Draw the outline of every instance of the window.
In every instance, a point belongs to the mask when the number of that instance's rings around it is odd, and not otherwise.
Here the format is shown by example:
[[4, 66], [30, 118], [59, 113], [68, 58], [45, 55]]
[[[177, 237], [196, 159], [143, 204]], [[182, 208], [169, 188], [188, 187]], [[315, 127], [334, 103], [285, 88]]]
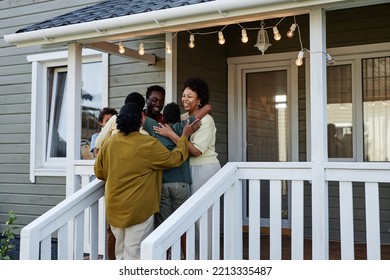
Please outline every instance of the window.
[[333, 160], [375, 161], [390, 161], [390, 57], [388, 51], [381, 51], [388, 48], [386, 44], [370, 45], [366, 48], [346, 48], [345, 52], [352, 51], [346, 55], [340, 55], [336, 60], [336, 65], [327, 67], [327, 103], [328, 125], [328, 160]]
[[[67, 52], [59, 52], [42, 55], [35, 55], [27, 57], [33, 64], [32, 99], [31, 139], [30, 164], [30, 177], [31, 181], [35, 181], [35, 176], [65, 176], [66, 158], [66, 142], [68, 130], [66, 125], [67, 113], [66, 107], [67, 101]], [[82, 77], [81, 104], [75, 106], [81, 106], [82, 115], [80, 120], [82, 129], [80, 142], [82, 154], [80, 156], [81, 159], [92, 159], [93, 157], [89, 150], [90, 139], [92, 134], [100, 130], [97, 119], [100, 108], [106, 106], [107, 102], [107, 55], [98, 52], [83, 50]]]

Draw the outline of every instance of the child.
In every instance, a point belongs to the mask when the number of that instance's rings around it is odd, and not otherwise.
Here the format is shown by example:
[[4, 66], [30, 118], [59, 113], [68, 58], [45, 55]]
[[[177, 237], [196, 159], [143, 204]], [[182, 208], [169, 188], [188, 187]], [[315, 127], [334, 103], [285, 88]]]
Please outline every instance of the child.
[[[104, 126], [113, 115], [117, 115], [118, 114], [116, 110], [112, 108], [106, 107], [101, 110], [100, 111], [98, 118], [98, 122], [101, 128], [105, 127]], [[100, 133], [94, 133], [91, 138], [91, 141], [90, 152], [92, 152], [95, 158], [97, 155], [97, 151], [98, 151], [95, 147], [96, 140], [99, 134]]]

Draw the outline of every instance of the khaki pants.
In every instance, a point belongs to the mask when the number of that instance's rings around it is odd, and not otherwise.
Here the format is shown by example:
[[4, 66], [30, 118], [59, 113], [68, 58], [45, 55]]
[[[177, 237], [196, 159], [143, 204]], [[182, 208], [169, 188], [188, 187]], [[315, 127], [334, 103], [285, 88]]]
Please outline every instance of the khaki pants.
[[111, 225], [111, 229], [116, 239], [115, 246], [115, 252], [116, 260], [140, 260], [140, 247], [141, 243], [153, 230], [154, 218], [153, 214], [148, 220], [142, 223], [126, 228], [121, 228], [115, 227]]

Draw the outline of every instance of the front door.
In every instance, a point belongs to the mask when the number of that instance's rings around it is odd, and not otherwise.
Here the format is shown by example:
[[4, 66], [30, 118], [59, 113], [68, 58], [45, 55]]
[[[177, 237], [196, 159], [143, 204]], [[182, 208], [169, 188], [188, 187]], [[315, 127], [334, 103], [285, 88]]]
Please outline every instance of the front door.
[[[230, 83], [229, 100], [232, 103], [229, 112], [233, 111], [232, 123], [229, 127], [229, 139], [232, 143], [229, 150], [229, 161], [266, 162], [278, 162], [297, 161], [298, 147], [298, 130], [291, 127], [297, 127], [297, 109], [292, 109], [297, 107], [297, 70], [292, 59], [287, 58], [282, 61], [265, 61], [249, 62], [244, 60], [241, 64], [239, 58], [231, 59], [233, 63], [230, 67], [230, 74], [235, 74], [234, 82]], [[261, 184], [261, 226], [269, 226], [269, 182], [264, 180]], [[286, 182], [282, 182], [282, 227], [289, 227], [289, 186]], [[230, 132], [234, 128], [240, 127], [238, 131]], [[243, 203], [247, 212], [246, 204], [247, 198]], [[243, 197], [247, 197], [246, 190]]]
[[[246, 102], [246, 133], [244, 136], [246, 139], [246, 149], [245, 153], [246, 161], [251, 162], [285, 162], [288, 158], [288, 148], [287, 106], [288, 102], [287, 85], [287, 70], [281, 69], [282, 70], [260, 71], [246, 73], [246, 84], [245, 88]], [[269, 219], [269, 181], [261, 181], [261, 218]], [[282, 183], [282, 219], [288, 219], [288, 191], [286, 182]]]

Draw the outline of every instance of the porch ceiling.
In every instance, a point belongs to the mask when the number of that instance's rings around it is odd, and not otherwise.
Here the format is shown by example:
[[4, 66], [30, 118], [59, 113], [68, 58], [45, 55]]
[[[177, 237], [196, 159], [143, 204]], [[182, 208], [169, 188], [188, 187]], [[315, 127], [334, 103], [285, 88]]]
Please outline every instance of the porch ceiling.
[[[87, 47], [118, 55], [117, 48], [113, 43], [130, 38], [187, 30], [203, 28], [214, 26], [245, 22], [306, 13], [312, 8], [320, 6], [327, 9], [332, 9], [386, 2], [388, 1], [346, 0], [303, 0], [299, 1], [277, 0], [215, 0], [211, 1], [205, 0], [190, 0], [184, 1], [178, 0], [164, 1], [163, 5], [158, 5], [153, 1], [127, 1], [113, 1], [107, 1], [56, 17], [50, 20], [24, 28], [13, 34], [4, 35], [5, 41], [18, 47], [23, 47], [41, 45], [48, 47], [55, 47], [75, 42], [82, 44]], [[109, 3], [112, 7], [113, 3], [121, 4], [120, 9], [114, 7], [110, 10], [105, 10], [106, 14], [102, 15], [102, 11], [98, 8]], [[141, 59], [135, 50], [128, 49], [123, 56], [129, 56], [137, 59]], [[136, 9], [131, 5], [136, 3], [145, 5]], [[154, 60], [150, 56], [147, 61]], [[63, 22], [57, 22], [60, 17]], [[123, 7], [127, 7], [127, 13]]]

